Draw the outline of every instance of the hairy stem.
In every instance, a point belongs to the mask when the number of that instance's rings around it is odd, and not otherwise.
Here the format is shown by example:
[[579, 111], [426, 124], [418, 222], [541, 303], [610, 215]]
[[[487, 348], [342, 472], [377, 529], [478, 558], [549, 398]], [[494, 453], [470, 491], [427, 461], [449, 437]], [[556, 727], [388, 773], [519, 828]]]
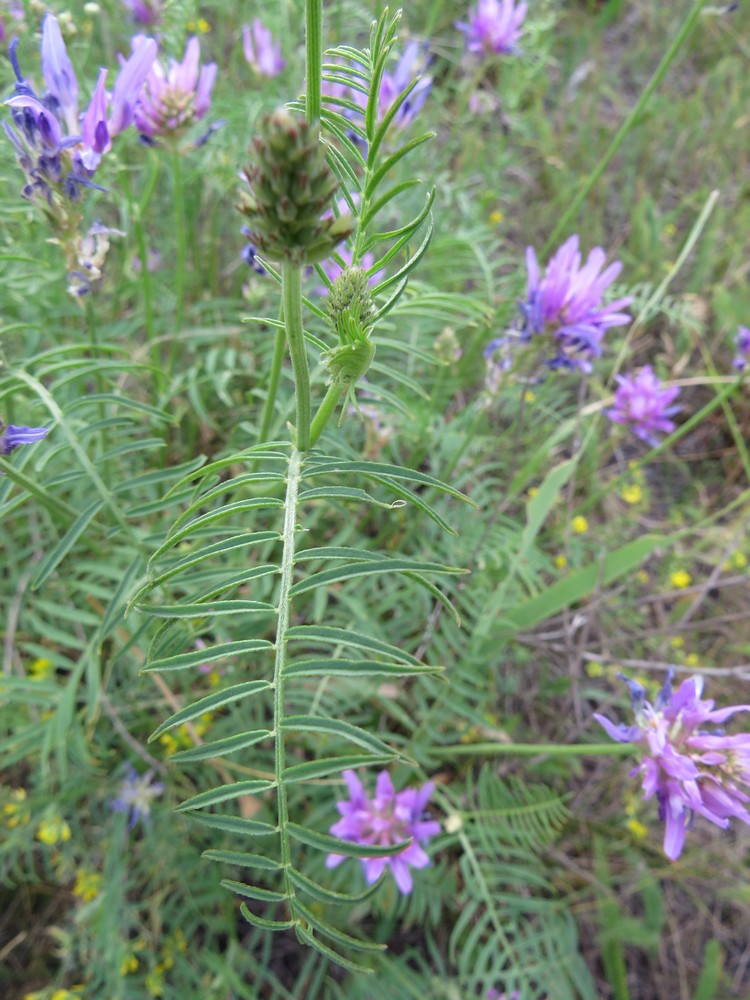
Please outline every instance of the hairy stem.
[[[269, 439], [271, 425], [273, 418], [285, 351], [286, 331], [279, 326], [276, 331], [273, 355], [268, 380], [267, 391], [262, 413], [261, 422], [258, 438], [258, 444], [263, 443]], [[280, 318], [283, 318], [283, 309], [280, 309]]]
[[175, 270], [175, 284], [174, 288], [176, 301], [175, 316], [175, 326], [173, 334], [168, 375], [173, 371], [177, 355], [180, 333], [184, 322], [187, 246], [187, 237], [185, 215], [185, 203], [181, 153], [177, 147], [173, 152], [173, 171], [176, 247]]
[[296, 427], [296, 446], [301, 452], [310, 448], [310, 431], [311, 407], [309, 370], [304, 340], [302, 320], [301, 268], [285, 261], [282, 266], [282, 298], [286, 333], [294, 376], [297, 420]]
[[339, 402], [344, 391], [344, 385], [331, 384], [321, 405], [311, 424], [310, 433], [310, 447], [314, 446], [330, 418], [333, 414]]

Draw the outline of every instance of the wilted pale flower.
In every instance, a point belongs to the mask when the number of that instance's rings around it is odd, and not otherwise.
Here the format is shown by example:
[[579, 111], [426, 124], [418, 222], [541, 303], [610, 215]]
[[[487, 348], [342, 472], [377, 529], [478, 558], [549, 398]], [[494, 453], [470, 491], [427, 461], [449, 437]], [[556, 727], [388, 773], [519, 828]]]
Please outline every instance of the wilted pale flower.
[[260, 75], [271, 78], [282, 72], [286, 64], [282, 54], [281, 43], [275, 44], [270, 30], [266, 28], [260, 20], [255, 18], [251, 26], [245, 25], [242, 30], [243, 48], [245, 57], [250, 66]]
[[629, 426], [636, 436], [652, 446], [658, 444], [657, 432], [669, 433], [675, 429], [675, 423], [669, 418], [680, 410], [680, 407], [670, 405], [680, 392], [679, 387], [665, 387], [655, 374], [650, 366], [644, 366], [637, 374], [629, 376], [617, 376], [618, 387], [614, 396], [614, 407], [605, 413], [612, 421]]
[[159, 782], [152, 782], [153, 770], [149, 769], [142, 776], [129, 764], [127, 775], [121, 783], [118, 796], [110, 802], [110, 807], [114, 810], [129, 814], [128, 828], [132, 830], [141, 818], [146, 824], [150, 817], [152, 800], [163, 793], [164, 785]]
[[[429, 865], [429, 858], [421, 845], [441, 831], [438, 821], [423, 819], [424, 810], [435, 785], [430, 781], [420, 789], [408, 788], [397, 794], [387, 771], [378, 774], [375, 797], [371, 800], [367, 798], [362, 783], [353, 771], [345, 770], [342, 775], [348, 787], [350, 800], [337, 803], [337, 809], [343, 818], [330, 828], [331, 835], [361, 844], [389, 846], [411, 838], [413, 842], [397, 855], [360, 859], [367, 883], [372, 885], [380, 876], [386, 867], [390, 867], [399, 890], [405, 894], [411, 893], [413, 883], [410, 868], [422, 868]], [[330, 868], [336, 867], [345, 859], [345, 855], [329, 854], [325, 865]]]
[[527, 300], [519, 305], [523, 319], [522, 338], [530, 339], [532, 335], [549, 334], [555, 343], [556, 353], [548, 362], [551, 367], [578, 368], [586, 372], [591, 370], [590, 358], [601, 356], [601, 340], [608, 328], [623, 325], [632, 318], [622, 311], [633, 300], [628, 296], [607, 304], [602, 303], [604, 292], [620, 273], [621, 264], [618, 260], [602, 270], [606, 260], [605, 251], [598, 246], [593, 249], [582, 267], [578, 235], [569, 238], [550, 260], [543, 276], [533, 249], [527, 248], [526, 257], [528, 276]]
[[45, 438], [48, 432], [48, 428], [22, 426], [8, 425], [3, 428], [2, 423], [0, 423], [0, 454], [6, 455], [10, 455], [13, 450], [21, 445], [34, 443]]
[[[198, 38], [194, 36], [189, 39], [182, 63], [170, 58], [167, 70], [158, 62], [154, 62], [146, 79], [139, 104], [134, 110], [135, 126], [148, 140], [156, 137], [176, 138], [196, 121], [204, 117], [210, 106], [210, 96], [217, 72], [216, 63], [209, 63], [200, 68], [200, 44]], [[140, 35], [132, 40], [135, 47]]]
[[750, 358], [750, 329], [741, 325], [738, 328], [735, 341], [736, 354], [733, 363], [734, 368], [739, 371], [744, 371]]
[[520, 30], [527, 12], [527, 4], [522, 2], [515, 6], [513, 0], [479, 0], [476, 9], [470, 10], [468, 23], [456, 21], [456, 27], [465, 34], [468, 52], [484, 54], [509, 54], [514, 52], [520, 36]]
[[664, 851], [671, 860], [678, 858], [683, 848], [686, 831], [692, 826], [695, 814], [700, 814], [719, 827], [726, 829], [732, 816], [750, 825], [750, 814], [745, 805], [750, 798], [740, 785], [750, 790], [750, 734], [725, 735], [721, 728], [710, 734], [705, 726], [720, 726], [735, 713], [750, 710], [750, 705], [741, 705], [715, 710], [713, 700], [701, 701], [703, 677], [695, 677], [684, 681], [673, 694], [671, 686], [671, 670], [653, 705], [647, 701], [645, 689], [636, 682], [628, 680], [635, 719], [634, 726], [617, 725], [598, 713], [594, 716], [612, 738], [619, 742], [630, 742], [642, 749], [642, 763], [630, 773], [641, 776], [645, 799], [657, 796], [660, 820], [665, 822]]

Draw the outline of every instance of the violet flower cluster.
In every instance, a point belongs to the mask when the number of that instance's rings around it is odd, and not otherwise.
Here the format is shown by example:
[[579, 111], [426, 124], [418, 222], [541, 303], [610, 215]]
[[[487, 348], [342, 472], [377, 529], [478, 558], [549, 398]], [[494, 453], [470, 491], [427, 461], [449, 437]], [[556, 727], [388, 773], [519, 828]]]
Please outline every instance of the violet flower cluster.
[[272, 78], [280, 74], [285, 67], [286, 62], [282, 55], [281, 43], [275, 43], [271, 31], [256, 17], [251, 26], [245, 25], [242, 29], [242, 39], [244, 55], [249, 65], [260, 75], [268, 78]]
[[738, 328], [735, 340], [735, 347], [736, 353], [733, 362], [733, 367], [738, 371], [744, 371], [750, 359], [750, 328], [740, 325]]
[[[397, 886], [403, 894], [411, 893], [413, 883], [410, 868], [422, 869], [430, 864], [429, 858], [422, 846], [429, 838], [438, 834], [441, 828], [437, 821], [422, 818], [435, 783], [429, 782], [420, 789], [407, 788], [396, 794], [390, 775], [385, 770], [378, 775], [374, 797], [369, 800], [360, 780], [352, 770], [345, 770], [342, 775], [349, 791], [350, 800], [337, 803], [337, 809], [343, 818], [330, 827], [330, 834], [359, 844], [388, 846], [411, 839], [412, 843], [397, 855], [360, 859], [367, 883], [374, 884], [386, 868], [390, 868]], [[342, 854], [329, 854], [326, 861], [327, 868], [337, 867], [346, 858]]]
[[4, 102], [10, 107], [15, 127], [3, 122], [3, 128], [16, 149], [18, 160], [28, 179], [23, 194], [28, 198], [39, 197], [48, 208], [54, 208], [55, 196], [65, 199], [77, 199], [81, 186], [92, 186], [91, 180], [104, 155], [111, 149], [113, 138], [131, 125], [140, 90], [156, 56], [156, 42], [142, 37], [118, 74], [110, 97], [105, 87], [108, 70], [101, 69], [89, 106], [79, 121], [79, 85], [56, 19], [48, 13], [43, 24], [41, 47], [42, 73], [47, 91], [40, 99], [21, 72], [16, 53], [17, 41], [11, 43], [10, 58], [17, 79], [15, 95]]
[[48, 432], [48, 428], [10, 425], [4, 427], [0, 421], [0, 454], [8, 456], [19, 446], [36, 442], [45, 438]]
[[[200, 66], [200, 43], [196, 36], [188, 40], [182, 62], [171, 59], [166, 69], [158, 62], [154, 62], [146, 78], [135, 113], [135, 126], [148, 141], [157, 138], [176, 139], [196, 121], [204, 117], [210, 106], [210, 96], [217, 74], [217, 66], [214, 62]], [[133, 46], [141, 45], [141, 35], [133, 38]]]
[[165, 789], [163, 783], [152, 781], [154, 771], [150, 769], [141, 775], [129, 764], [128, 773], [121, 783], [117, 797], [110, 801], [110, 809], [128, 814], [128, 829], [132, 830], [141, 819], [146, 825], [150, 820], [150, 816], [153, 799], [161, 795]]
[[614, 422], [629, 426], [635, 435], [651, 446], [658, 445], [658, 432], [668, 433], [674, 430], [676, 425], [670, 418], [679, 411], [681, 407], [671, 405], [680, 391], [679, 387], [665, 387], [654, 373], [651, 366], [646, 365], [637, 374], [626, 376], [616, 376], [618, 387], [614, 395], [614, 407], [607, 411], [607, 416]]
[[719, 827], [727, 828], [732, 817], [750, 825], [750, 814], [746, 806], [750, 799], [750, 734], [726, 735], [720, 728], [711, 733], [705, 726], [720, 726], [736, 712], [750, 711], [750, 705], [740, 705], [714, 710], [714, 700], [701, 700], [703, 677], [695, 677], [686, 680], [672, 693], [671, 672], [652, 705], [646, 698], [645, 689], [636, 682], [625, 679], [630, 688], [635, 724], [631, 726], [616, 724], [598, 713], [593, 716], [615, 741], [632, 743], [641, 749], [643, 762], [630, 773], [641, 777], [645, 799], [656, 796], [659, 806], [659, 818], [665, 823], [664, 852], [673, 861], [682, 853], [687, 830], [691, 828], [695, 815], [701, 815]]
[[511, 54], [517, 51], [517, 45], [521, 32], [521, 28], [527, 12], [527, 5], [524, 1], [515, 5], [514, 0], [479, 0], [477, 7], [469, 12], [468, 22], [456, 22], [456, 27], [466, 35], [467, 50], [471, 53], [483, 55], [498, 54]]

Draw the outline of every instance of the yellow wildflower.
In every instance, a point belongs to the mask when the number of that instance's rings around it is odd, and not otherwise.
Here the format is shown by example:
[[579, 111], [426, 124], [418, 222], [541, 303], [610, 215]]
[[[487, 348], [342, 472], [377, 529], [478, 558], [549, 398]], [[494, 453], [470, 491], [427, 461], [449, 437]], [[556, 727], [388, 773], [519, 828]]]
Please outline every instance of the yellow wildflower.
[[634, 818], [627, 821], [627, 829], [638, 839], [643, 839], [647, 834], [647, 829], [641, 822]]
[[524, 401], [530, 403], [534, 401], [536, 397], [534, 392], [528, 389], [524, 394]]
[[187, 23], [187, 27], [188, 31], [197, 34], [205, 34], [211, 32], [211, 27], [208, 21], [204, 17], [200, 17], [196, 20], [191, 19]]
[[632, 483], [625, 487], [622, 491], [621, 495], [623, 500], [630, 505], [634, 505], [640, 503], [643, 497], [643, 494], [640, 486], [636, 483]]
[[649, 573], [645, 570], [639, 570], [636, 574], [636, 578], [639, 582], [644, 584], [649, 583], [650, 579]]
[[675, 224], [670, 222], [665, 224], [663, 228], [664, 235], [670, 238], [674, 236], [677, 232], [677, 228]]
[[670, 577], [670, 581], [673, 587], [677, 589], [683, 589], [689, 587], [692, 582], [692, 577], [686, 570], [679, 570], [672, 573]]
[[578, 515], [572, 519], [571, 526], [574, 533], [581, 534], [586, 533], [590, 527], [587, 520], [583, 515]]
[[38, 658], [30, 664], [28, 671], [30, 679], [42, 681], [48, 679], [53, 668], [52, 662], [46, 658]]
[[597, 678], [603, 676], [604, 670], [602, 664], [596, 661], [591, 661], [586, 666], [586, 673], [591, 678]]
[[11, 790], [11, 800], [3, 805], [3, 813], [6, 818], [5, 825], [9, 828], [14, 828], [20, 825], [24, 825], [30, 821], [30, 811], [24, 805], [26, 798], [26, 790], [23, 788], [16, 788]]
[[555, 566], [560, 569], [564, 569], [567, 565], [567, 558], [564, 554], [560, 554], [555, 557], [554, 562]]
[[159, 738], [159, 742], [164, 746], [166, 755], [169, 756], [177, 752], [180, 745], [177, 739], [170, 733], [165, 733]]
[[75, 884], [73, 890], [74, 894], [84, 902], [88, 902], [92, 900], [99, 894], [102, 882], [102, 875], [96, 872], [81, 868], [77, 871]]
[[71, 831], [67, 822], [61, 817], [57, 815], [53, 815], [45, 818], [40, 824], [37, 830], [36, 839], [45, 844], [49, 845], [53, 845], [61, 841], [65, 842], [71, 839]]
[[139, 964], [138, 958], [133, 953], [128, 953], [120, 964], [120, 976], [125, 976], [138, 970]]
[[684, 638], [680, 636], [676, 636], [669, 640], [672, 648], [678, 649], [684, 646]]
[[498, 225], [502, 222], [504, 217], [502, 212], [496, 208], [490, 213], [488, 218], [491, 225]]
[[731, 563], [734, 568], [741, 569], [747, 566], [748, 560], [745, 554], [739, 550], [733, 553], [731, 559]]
[[535, 487], [530, 487], [527, 491], [526, 495], [528, 499], [532, 499], [538, 495], [539, 490]]
[[700, 661], [698, 654], [694, 653], [689, 653], [685, 658], [685, 662], [687, 666], [693, 667], [697, 666]]

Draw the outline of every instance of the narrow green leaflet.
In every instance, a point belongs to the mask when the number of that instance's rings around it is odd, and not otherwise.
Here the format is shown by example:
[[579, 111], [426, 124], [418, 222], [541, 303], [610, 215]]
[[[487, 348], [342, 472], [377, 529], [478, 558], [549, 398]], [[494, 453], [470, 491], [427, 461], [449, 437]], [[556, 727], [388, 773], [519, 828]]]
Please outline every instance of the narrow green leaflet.
[[205, 697], [182, 709], [165, 720], [149, 737], [149, 742], [152, 742], [165, 732], [206, 712], [212, 711], [230, 702], [240, 700], [268, 690], [271, 686], [269, 682], [264, 680], [255, 680], [235, 685]]
[[228, 642], [215, 646], [210, 646], [185, 652], [178, 655], [155, 660], [148, 663], [142, 668], [142, 672], [170, 671], [184, 669], [243, 654], [270, 650], [274, 648], [273, 643], [267, 640], [253, 639], [233, 642]]
[[[253, 780], [240, 781], [230, 784], [226, 784], [196, 795], [176, 806], [176, 811], [185, 811], [202, 808], [222, 802], [235, 799], [247, 795], [256, 795], [276, 787], [273, 781], [259, 779]], [[277, 863], [262, 857], [263, 867], [279, 867]], [[223, 860], [218, 857], [214, 860]]]

